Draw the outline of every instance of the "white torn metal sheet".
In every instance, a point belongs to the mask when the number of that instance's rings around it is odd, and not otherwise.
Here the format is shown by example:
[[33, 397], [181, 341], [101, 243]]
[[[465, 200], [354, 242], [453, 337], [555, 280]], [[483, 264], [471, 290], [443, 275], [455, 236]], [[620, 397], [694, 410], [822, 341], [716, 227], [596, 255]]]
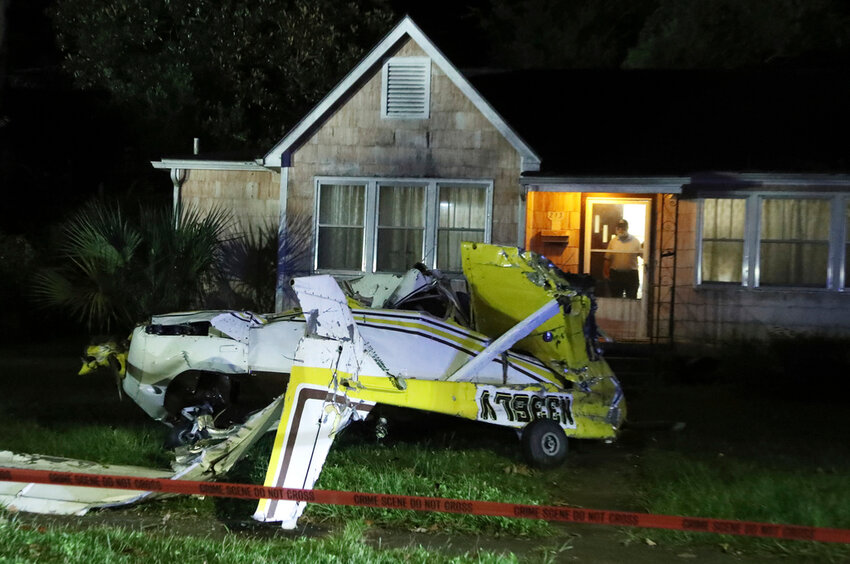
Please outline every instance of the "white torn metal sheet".
[[401, 303], [411, 296], [417, 294], [425, 288], [431, 286], [433, 280], [430, 276], [426, 276], [420, 271], [416, 269], [411, 269], [404, 273], [401, 277], [397, 286], [391, 295], [386, 301], [385, 306], [395, 307], [396, 305]]
[[[31, 469], [55, 471], [170, 479], [199, 480], [210, 479], [225, 473], [267, 431], [279, 420], [283, 399], [281, 395], [267, 407], [251, 416], [244, 425], [234, 428], [232, 435], [205, 448], [184, 451], [175, 463], [172, 471], [125, 465], [108, 465], [87, 461], [31, 454], [18, 454], [7, 451], [0, 452], [0, 467]], [[9, 510], [48, 514], [83, 515], [91, 509], [126, 505], [163, 495], [155, 492], [120, 489], [11, 482], [0, 481], [0, 504]]]
[[332, 339], [339, 342], [332, 350], [322, 346], [305, 356], [296, 352], [296, 359], [308, 366], [327, 367], [330, 361], [334, 362], [335, 369], [345, 373], [355, 382], [365, 362], [370, 362], [371, 367], [377, 368], [378, 374], [389, 376], [378, 366], [383, 366], [360, 332], [346, 298], [335, 279], [326, 275], [293, 279], [293, 286], [306, 319], [307, 326], [304, 337], [299, 346], [315, 336], [324, 339]]
[[203, 310], [199, 311], [180, 312], [151, 316], [151, 323], [157, 325], [190, 324], [197, 323], [208, 322], [213, 318], [224, 313], [228, 313], [229, 310]]
[[[148, 497], [152, 492], [118, 489], [11, 482], [0, 482], [0, 505], [5, 506], [7, 510], [52, 514], [83, 515], [92, 508], [124, 505], [134, 503]], [[149, 478], [169, 478], [173, 475], [172, 471], [133, 466], [117, 465], [104, 465], [88, 461], [29, 454], [18, 454], [3, 450], [0, 454], [0, 463], [2, 467], [114, 475], [128, 475]]]
[[227, 472], [256, 442], [264, 434], [275, 426], [280, 419], [285, 396], [281, 395], [265, 408], [252, 415], [244, 424], [235, 427], [232, 434], [222, 441], [214, 442], [203, 440], [190, 447], [182, 447], [176, 451], [177, 459], [172, 465], [180, 479], [189, 480], [200, 480], [211, 479]]
[[367, 306], [373, 308], [380, 308], [385, 307], [390, 297], [398, 286], [401, 279], [398, 275], [383, 273], [371, 273], [360, 277], [348, 280], [342, 282], [350, 292], [353, 298]]
[[250, 312], [240, 311], [229, 311], [213, 317], [210, 321], [211, 325], [226, 335], [236, 340], [244, 343], [248, 343], [250, 329], [260, 327], [266, 324], [267, 320], [263, 317]]
[[356, 324], [347, 303], [347, 299], [336, 281], [331, 276], [323, 275], [306, 278], [297, 278], [293, 280], [293, 288], [297, 295], [308, 324], [308, 332], [327, 338], [343, 340], [351, 340]]

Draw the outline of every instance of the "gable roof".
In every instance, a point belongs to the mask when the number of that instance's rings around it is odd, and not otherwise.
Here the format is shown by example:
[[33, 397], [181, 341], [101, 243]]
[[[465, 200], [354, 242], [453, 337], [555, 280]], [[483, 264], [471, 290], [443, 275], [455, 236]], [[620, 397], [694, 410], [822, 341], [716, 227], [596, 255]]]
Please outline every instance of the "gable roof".
[[518, 152], [522, 160], [521, 167], [523, 171], [539, 170], [540, 158], [534, 151], [501, 116], [417, 26], [407, 15], [379, 44], [375, 47], [298, 123], [263, 157], [263, 164], [268, 167], [288, 166], [291, 153], [343, 103], [347, 100], [348, 95], [359, 86], [376, 71], [395, 46], [406, 37], [410, 37], [432, 60]]

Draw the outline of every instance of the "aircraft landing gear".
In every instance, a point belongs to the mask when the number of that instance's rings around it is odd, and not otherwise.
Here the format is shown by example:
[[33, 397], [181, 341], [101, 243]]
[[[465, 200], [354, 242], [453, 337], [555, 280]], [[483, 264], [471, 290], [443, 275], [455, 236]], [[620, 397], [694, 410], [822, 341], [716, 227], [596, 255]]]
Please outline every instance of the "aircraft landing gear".
[[546, 419], [539, 419], [527, 425], [523, 430], [521, 436], [522, 450], [529, 463], [538, 468], [545, 469], [557, 467], [565, 461], [568, 451], [568, 439], [563, 429], [556, 422]]

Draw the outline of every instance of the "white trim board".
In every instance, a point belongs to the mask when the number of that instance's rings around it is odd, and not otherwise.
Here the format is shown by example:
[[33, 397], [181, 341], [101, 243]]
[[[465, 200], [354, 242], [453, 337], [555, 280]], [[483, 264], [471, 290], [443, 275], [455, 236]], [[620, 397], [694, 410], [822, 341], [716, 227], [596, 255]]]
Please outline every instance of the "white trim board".
[[682, 192], [682, 187], [690, 181], [690, 177], [565, 177], [550, 176], [552, 177], [526, 177], [520, 179], [520, 184], [528, 191], [575, 192], [604, 192], [627, 193], [663, 193], [678, 194]]
[[270, 169], [261, 165], [254, 161], [234, 161], [212, 160], [176, 159], [163, 159], [160, 161], [152, 161], [151, 164], [156, 169], [208, 170], [233, 170], [256, 171], [270, 171]]

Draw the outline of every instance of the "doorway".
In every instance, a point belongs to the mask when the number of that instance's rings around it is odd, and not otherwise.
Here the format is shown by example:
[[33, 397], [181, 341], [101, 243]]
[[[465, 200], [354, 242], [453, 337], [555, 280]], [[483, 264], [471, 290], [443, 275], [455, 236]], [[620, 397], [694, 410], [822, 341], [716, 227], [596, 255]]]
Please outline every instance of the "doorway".
[[648, 338], [648, 314], [649, 278], [647, 274], [649, 247], [651, 200], [643, 198], [587, 197], [583, 230], [584, 237], [583, 270], [596, 280], [596, 293], [598, 300], [597, 322], [605, 334], [616, 340], [643, 340]]

